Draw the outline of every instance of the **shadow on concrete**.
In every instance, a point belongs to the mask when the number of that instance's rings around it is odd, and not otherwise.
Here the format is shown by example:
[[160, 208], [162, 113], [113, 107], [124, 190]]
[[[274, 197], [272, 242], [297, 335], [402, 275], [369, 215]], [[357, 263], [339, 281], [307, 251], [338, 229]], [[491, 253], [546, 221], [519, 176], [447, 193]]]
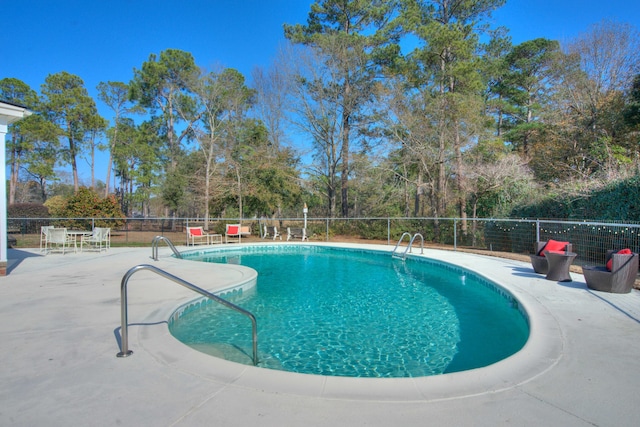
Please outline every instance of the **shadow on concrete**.
[[507, 266], [507, 268], [509, 268], [513, 271], [513, 275], [520, 277], [524, 277], [535, 278], [543, 277], [545, 276], [535, 273], [535, 272], [532, 268], [520, 267]]
[[[587, 292], [609, 305], [632, 320], [633, 320], [638, 323], [640, 323], [640, 319], [633, 314], [627, 311], [623, 308], [608, 300], [599, 294], [598, 291], [593, 291], [587, 288]], [[633, 289], [632, 292], [634, 292]]]
[[[595, 292], [589, 289], [584, 281], [579, 281], [573, 280], [570, 282], [555, 282], [560, 286], [567, 288], [581, 290], [589, 292], [592, 295], [609, 305], [635, 322], [640, 323], [640, 318], [621, 307], [617, 305], [613, 302], [608, 300], [597, 292]], [[521, 277], [544, 277], [544, 275], [535, 273], [532, 268], [518, 267], [510, 267], [513, 271], [513, 275]]]
[[[117, 326], [119, 327], [115, 328], [113, 332], [119, 349], [120, 349], [120, 352], [123, 352], [122, 345], [122, 336], [121, 334], [122, 326]], [[154, 326], [163, 324], [168, 325], [168, 321], [157, 321], [159, 322], [149, 323], [131, 323], [127, 325], [127, 328], [133, 326]], [[126, 350], [130, 350], [129, 348]]]
[[13, 270], [18, 267], [23, 260], [27, 258], [34, 257], [40, 257], [44, 255], [36, 254], [16, 249], [8, 249], [7, 253], [8, 257], [7, 264], [7, 275], [10, 275]]

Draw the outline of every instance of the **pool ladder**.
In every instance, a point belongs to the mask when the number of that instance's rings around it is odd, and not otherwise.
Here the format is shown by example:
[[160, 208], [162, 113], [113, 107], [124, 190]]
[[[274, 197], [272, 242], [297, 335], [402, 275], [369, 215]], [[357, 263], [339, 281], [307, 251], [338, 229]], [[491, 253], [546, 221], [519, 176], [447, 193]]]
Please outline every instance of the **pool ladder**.
[[226, 300], [165, 271], [151, 265], [141, 264], [130, 269], [123, 277], [121, 283], [121, 350], [116, 356], [122, 358], [130, 356], [134, 352], [128, 349], [128, 318], [127, 287], [128, 281], [131, 276], [138, 271], [145, 270], [151, 271], [191, 290], [242, 314], [248, 317], [252, 324], [253, 363], [256, 367], [258, 363], [257, 342], [257, 322], [255, 316], [250, 312]]
[[[416, 237], [420, 237], [421, 243], [421, 254], [425, 253], [424, 252], [424, 238], [420, 233], [416, 233], [412, 235], [408, 232], [404, 232], [400, 238], [393, 251], [392, 252], [392, 257], [397, 258], [406, 259], [407, 253], [411, 253], [411, 249]], [[398, 253], [397, 251], [405, 236], [409, 237], [409, 244], [405, 249], [403, 253]]]
[[170, 247], [177, 258], [182, 259], [182, 255], [175, 247], [169, 238], [159, 235], [154, 237], [152, 241], [152, 259], [158, 262], [158, 245], [160, 241], [165, 241], [169, 247]]

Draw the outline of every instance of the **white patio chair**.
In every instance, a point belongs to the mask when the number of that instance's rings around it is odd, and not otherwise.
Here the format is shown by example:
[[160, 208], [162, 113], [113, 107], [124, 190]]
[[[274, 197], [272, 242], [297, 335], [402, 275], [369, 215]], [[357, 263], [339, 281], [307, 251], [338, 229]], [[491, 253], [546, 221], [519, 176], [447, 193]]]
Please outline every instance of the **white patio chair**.
[[267, 237], [272, 237], [274, 241], [278, 236], [282, 241], [282, 237], [278, 231], [276, 226], [269, 226], [265, 225], [264, 228], [264, 232], [263, 239]]
[[91, 234], [83, 235], [81, 237], [81, 253], [84, 249], [85, 245], [87, 246], [87, 250], [96, 249], [94, 250], [102, 251], [104, 243], [104, 234], [107, 229], [99, 227], [95, 227]]
[[66, 228], [52, 228], [47, 231], [47, 252], [60, 251], [64, 254], [69, 247], [73, 245], [75, 251], [75, 238], [69, 235]]
[[287, 241], [298, 238], [302, 239], [300, 240], [302, 241], [309, 240], [307, 235], [306, 234], [306, 229], [304, 228], [297, 228], [287, 227]]
[[110, 236], [111, 228], [109, 227], [105, 227], [107, 228], [103, 228], [103, 236], [102, 234], [103, 240], [103, 244], [105, 248], [105, 250], [108, 250], [110, 247]]
[[226, 224], [225, 238], [225, 242], [228, 243], [232, 242], [236, 242], [240, 243], [241, 241], [242, 234], [241, 233], [241, 225], [239, 224]]
[[47, 248], [47, 244], [48, 230], [49, 230], [55, 227], [53, 226], [41, 226], [40, 247], [40, 252], [46, 252]]
[[209, 238], [208, 234], [204, 231], [203, 227], [198, 226], [198, 227], [186, 227], [187, 237], [187, 245], [205, 244], [209, 244]]

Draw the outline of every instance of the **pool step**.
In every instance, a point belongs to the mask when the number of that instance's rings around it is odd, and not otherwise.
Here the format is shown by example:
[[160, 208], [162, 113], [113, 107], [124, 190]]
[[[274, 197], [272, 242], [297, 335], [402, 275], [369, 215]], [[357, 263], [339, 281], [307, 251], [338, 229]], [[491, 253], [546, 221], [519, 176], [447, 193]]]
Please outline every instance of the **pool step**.
[[253, 365], [252, 356], [241, 349], [233, 345], [225, 343], [201, 343], [197, 344], [188, 345], [192, 348], [203, 353], [226, 360], [247, 365]]

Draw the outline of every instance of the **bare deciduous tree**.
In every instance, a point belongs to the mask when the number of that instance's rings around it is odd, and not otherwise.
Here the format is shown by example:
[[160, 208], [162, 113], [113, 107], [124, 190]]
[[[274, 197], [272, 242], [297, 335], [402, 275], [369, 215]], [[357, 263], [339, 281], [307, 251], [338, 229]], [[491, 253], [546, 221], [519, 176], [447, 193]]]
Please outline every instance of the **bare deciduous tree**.
[[558, 130], [557, 143], [563, 146], [559, 151], [566, 153], [564, 169], [569, 176], [590, 176], [597, 172], [612, 173], [617, 166], [617, 162], [614, 154], [623, 143], [619, 138], [621, 120], [617, 119], [621, 114], [623, 108], [623, 96], [631, 87], [633, 77], [640, 72], [640, 34], [636, 28], [631, 25], [610, 21], [603, 21], [590, 27], [589, 30], [563, 47], [566, 54], [562, 69], [563, 77], [552, 113], [549, 118]]

